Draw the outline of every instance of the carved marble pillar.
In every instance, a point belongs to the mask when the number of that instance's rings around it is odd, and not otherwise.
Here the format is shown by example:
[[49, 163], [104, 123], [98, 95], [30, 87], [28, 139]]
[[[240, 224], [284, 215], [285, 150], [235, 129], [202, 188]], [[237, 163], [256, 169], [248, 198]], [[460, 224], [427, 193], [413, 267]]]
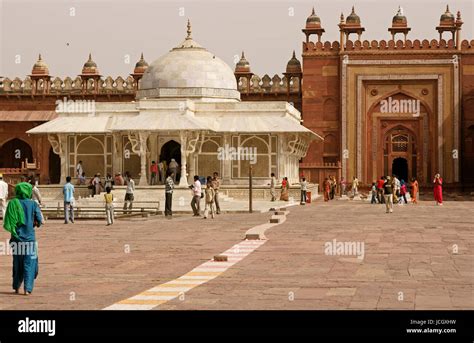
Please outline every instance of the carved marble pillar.
[[48, 134], [48, 140], [52, 147], [54, 153], [60, 156], [61, 167], [60, 180], [60, 184], [66, 183], [66, 178], [68, 175], [67, 147], [67, 136], [64, 134]]
[[132, 147], [132, 151], [140, 156], [140, 174], [139, 185], [143, 186], [144, 185], [148, 185], [147, 176], [147, 141], [150, 133], [146, 131], [142, 131], [135, 133], [129, 133], [129, 139], [131, 143]]
[[113, 133], [112, 136], [112, 148], [113, 146], [112, 155], [112, 170], [113, 176], [117, 173], [122, 171], [122, 159], [123, 151], [122, 142], [122, 138], [121, 134], [117, 133]]
[[179, 184], [178, 186], [181, 188], [188, 188], [187, 172], [186, 174], [187, 168], [187, 158], [196, 151], [196, 146], [198, 142], [199, 138], [199, 132], [190, 132], [180, 131], [181, 155], [181, 172]]
[[[232, 183], [231, 178], [232, 180], [232, 160], [230, 159], [224, 159], [220, 162], [222, 162], [222, 173], [221, 177], [224, 184], [230, 184]], [[232, 146], [231, 137], [230, 133], [225, 133], [223, 136], [223, 148]]]

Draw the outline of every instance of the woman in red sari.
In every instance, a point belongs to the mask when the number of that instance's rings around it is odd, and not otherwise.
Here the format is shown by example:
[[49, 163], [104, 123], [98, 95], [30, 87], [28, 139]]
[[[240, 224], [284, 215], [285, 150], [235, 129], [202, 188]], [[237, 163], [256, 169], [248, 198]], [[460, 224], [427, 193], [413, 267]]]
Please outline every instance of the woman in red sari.
[[285, 201], [289, 201], [289, 183], [287, 177], [284, 177], [282, 181], [282, 188], [281, 193], [280, 200]]
[[419, 188], [418, 182], [414, 176], [412, 179], [411, 188], [412, 192], [411, 197], [411, 201], [413, 204], [417, 204], [417, 199]]
[[433, 179], [434, 187], [434, 197], [437, 204], [438, 205], [442, 205], [442, 200], [443, 202], [442, 195], [442, 187], [443, 181], [439, 174], [436, 174], [434, 180]]

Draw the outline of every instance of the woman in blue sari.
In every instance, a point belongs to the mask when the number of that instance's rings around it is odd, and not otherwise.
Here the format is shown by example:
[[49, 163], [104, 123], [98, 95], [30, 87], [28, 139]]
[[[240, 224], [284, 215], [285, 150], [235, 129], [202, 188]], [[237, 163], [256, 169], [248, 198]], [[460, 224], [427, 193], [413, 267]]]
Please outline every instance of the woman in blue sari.
[[5, 229], [11, 233], [11, 237], [10, 244], [12, 249], [13, 259], [13, 288], [15, 293], [19, 293], [19, 289], [24, 282], [24, 294], [28, 295], [32, 293], [34, 285], [34, 281], [38, 274], [38, 267], [37, 244], [35, 234], [35, 227], [41, 227], [43, 218], [39, 207], [35, 201], [31, 200], [32, 194], [32, 187], [30, 183], [22, 182], [15, 186], [16, 197], [9, 202], [6, 212], [3, 225]]

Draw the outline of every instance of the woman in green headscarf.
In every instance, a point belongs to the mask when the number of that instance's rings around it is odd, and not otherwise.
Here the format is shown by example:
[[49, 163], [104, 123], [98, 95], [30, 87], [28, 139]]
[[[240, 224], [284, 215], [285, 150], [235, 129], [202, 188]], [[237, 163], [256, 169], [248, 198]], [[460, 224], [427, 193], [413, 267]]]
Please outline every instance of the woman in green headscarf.
[[11, 233], [11, 237], [10, 244], [12, 249], [13, 259], [13, 288], [17, 294], [22, 283], [24, 283], [24, 294], [27, 295], [33, 291], [34, 281], [38, 273], [38, 268], [37, 245], [34, 226], [39, 227], [42, 223], [43, 218], [39, 207], [35, 201], [31, 200], [32, 192], [32, 187], [30, 183], [22, 182], [16, 185], [15, 190], [16, 197], [9, 201], [6, 212], [3, 225], [5, 229]]

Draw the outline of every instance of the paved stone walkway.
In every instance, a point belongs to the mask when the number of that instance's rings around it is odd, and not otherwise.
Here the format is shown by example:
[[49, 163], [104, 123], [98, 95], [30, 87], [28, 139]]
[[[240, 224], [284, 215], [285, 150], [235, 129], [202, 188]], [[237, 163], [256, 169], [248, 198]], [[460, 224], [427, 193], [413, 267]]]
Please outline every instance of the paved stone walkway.
[[[431, 202], [424, 202], [417, 206], [396, 206], [393, 214], [386, 214], [383, 205], [335, 201], [327, 204], [320, 202], [304, 207], [292, 207], [285, 223], [267, 232], [268, 242], [222, 276], [190, 291], [184, 301], [174, 300], [161, 305], [156, 309], [474, 309], [473, 283], [474, 279], [474, 202], [445, 202], [444, 207], [437, 207]], [[354, 256], [325, 256], [325, 243], [335, 239], [339, 242], [364, 242], [365, 254], [363, 261]], [[452, 253], [456, 243], [459, 253]]]
[[[269, 214], [256, 213], [251, 215], [245, 214], [220, 215], [215, 219], [194, 218], [189, 215], [178, 216], [170, 220], [159, 217], [147, 220], [139, 219], [117, 221], [113, 226], [107, 227], [104, 221], [78, 221], [74, 224], [65, 225], [58, 221], [50, 221], [38, 231], [37, 236], [39, 243], [39, 274], [33, 294], [29, 297], [11, 294], [11, 256], [0, 256], [0, 309], [100, 309], [161, 283], [178, 277], [211, 258], [217, 253], [225, 250], [243, 238], [248, 228], [266, 221]], [[0, 243], [4, 244], [10, 238], [6, 231], [0, 229]]]
[[[318, 201], [310, 205], [290, 207], [286, 222], [267, 231], [267, 242], [217, 277], [187, 292], [185, 297], [179, 297], [159, 305], [156, 309], [423, 309], [474, 309], [473, 283], [474, 277], [474, 202], [445, 202], [444, 207], [437, 207], [431, 202], [423, 202], [416, 206], [396, 206], [393, 214], [385, 214], [383, 206], [359, 202], [334, 201], [327, 203]], [[38, 234], [40, 253], [40, 273], [33, 295], [29, 297], [11, 294], [11, 256], [0, 256], [0, 309], [101, 309], [186, 274], [214, 256], [240, 242], [248, 228], [268, 221], [269, 213], [219, 215], [215, 220], [196, 219], [185, 215], [168, 220], [162, 218], [123, 220], [108, 228], [100, 221], [85, 221], [68, 226], [52, 221]], [[325, 244], [334, 240], [344, 243], [364, 243], [364, 259], [349, 255], [325, 255]], [[0, 241], [4, 242], [8, 237], [7, 232], [1, 232]]]

